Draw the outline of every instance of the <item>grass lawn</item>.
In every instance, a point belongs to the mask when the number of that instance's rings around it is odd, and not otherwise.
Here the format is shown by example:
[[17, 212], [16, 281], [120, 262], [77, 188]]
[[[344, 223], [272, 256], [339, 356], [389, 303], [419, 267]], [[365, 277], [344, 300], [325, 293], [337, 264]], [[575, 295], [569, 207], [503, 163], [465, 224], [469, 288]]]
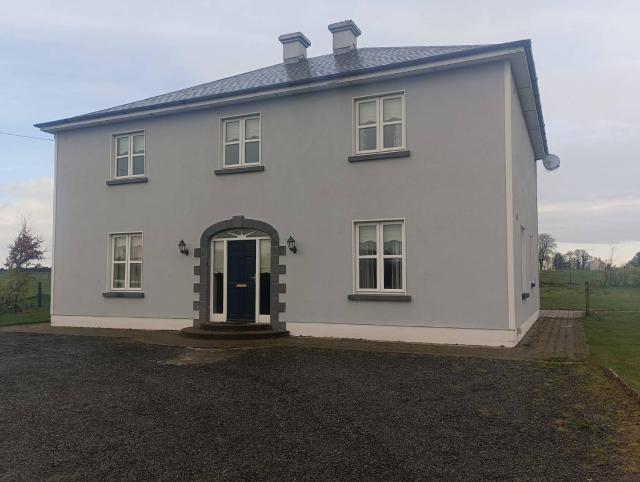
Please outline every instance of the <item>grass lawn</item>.
[[596, 312], [585, 318], [585, 326], [590, 348], [590, 355], [592, 360], [615, 371], [621, 377], [637, 390], [640, 391], [640, 312], [634, 313]]
[[571, 279], [574, 284], [569, 284], [569, 272], [562, 272], [545, 271], [540, 273], [541, 287], [541, 309], [585, 309], [584, 281], [591, 281], [591, 304], [592, 314], [585, 319], [585, 327], [590, 347], [590, 356], [595, 363], [612, 369], [636, 389], [640, 391], [640, 288], [607, 288], [601, 286], [603, 272], [577, 271], [572, 272]]
[[[47, 296], [43, 296], [43, 304], [42, 308], [34, 308], [21, 313], [0, 313], [0, 326], [46, 322], [50, 321], [49, 305], [50, 285], [50, 272], [36, 272], [31, 274], [32, 280], [28, 296], [36, 296], [38, 292], [38, 282], [42, 283], [42, 293]], [[5, 280], [8, 275], [6, 272], [0, 272], [0, 284]]]

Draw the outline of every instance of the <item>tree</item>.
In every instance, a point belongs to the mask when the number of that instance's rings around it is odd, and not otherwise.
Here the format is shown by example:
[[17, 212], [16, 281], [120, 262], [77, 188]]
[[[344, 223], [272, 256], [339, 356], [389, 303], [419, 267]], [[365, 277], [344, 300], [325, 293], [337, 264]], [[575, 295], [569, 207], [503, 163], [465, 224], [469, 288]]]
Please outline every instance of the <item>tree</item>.
[[640, 268], [640, 252], [637, 252], [634, 257], [627, 263], [627, 267]]
[[577, 249], [573, 252], [574, 256], [576, 269], [581, 270], [585, 270], [589, 261], [593, 258], [586, 250], [581, 249]]
[[32, 265], [44, 258], [44, 251], [42, 248], [42, 238], [32, 232], [26, 220], [23, 220], [21, 228], [13, 243], [9, 245], [9, 253], [5, 261], [4, 266], [8, 269], [9, 275], [6, 281], [0, 288], [0, 305], [11, 311], [21, 311], [20, 304], [26, 298], [29, 288], [31, 282], [31, 278], [27, 270]]
[[33, 233], [26, 220], [23, 220], [21, 229], [13, 243], [9, 245], [9, 253], [4, 264], [7, 269], [20, 271], [30, 267], [34, 263], [44, 258], [44, 251], [42, 248], [43, 241], [41, 237]]
[[555, 270], [564, 270], [568, 269], [568, 262], [563, 254], [557, 251], [554, 255], [552, 263], [552, 268]]
[[550, 235], [545, 233], [541, 233], [538, 237], [538, 257], [539, 269], [542, 270], [546, 264], [550, 263], [552, 259], [552, 256], [558, 246], [554, 238]]

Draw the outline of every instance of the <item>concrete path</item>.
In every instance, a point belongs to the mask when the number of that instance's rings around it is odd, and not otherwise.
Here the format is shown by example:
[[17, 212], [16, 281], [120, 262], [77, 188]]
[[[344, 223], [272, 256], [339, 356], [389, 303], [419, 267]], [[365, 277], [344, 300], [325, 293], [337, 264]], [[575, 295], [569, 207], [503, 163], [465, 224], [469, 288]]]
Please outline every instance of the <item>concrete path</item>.
[[409, 354], [486, 358], [491, 359], [524, 360], [556, 359], [577, 360], [584, 359], [589, 354], [581, 319], [566, 318], [543, 318], [536, 322], [520, 344], [515, 348], [425, 344], [420, 343], [386, 342], [346, 339], [299, 337], [259, 340], [200, 340], [181, 337], [177, 332], [162, 331], [53, 327], [48, 324], [19, 325], [0, 328], [0, 332], [15, 332], [119, 338], [136, 343], [203, 349], [241, 349], [274, 347], [313, 348]]
[[541, 310], [540, 315], [543, 318], [584, 318], [585, 314], [585, 311], [575, 310]]

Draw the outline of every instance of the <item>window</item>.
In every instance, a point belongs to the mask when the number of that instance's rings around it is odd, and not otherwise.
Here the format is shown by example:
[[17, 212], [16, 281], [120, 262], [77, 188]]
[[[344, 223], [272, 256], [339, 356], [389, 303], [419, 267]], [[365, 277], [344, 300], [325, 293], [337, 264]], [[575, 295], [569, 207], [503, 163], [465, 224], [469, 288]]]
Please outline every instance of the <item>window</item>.
[[405, 149], [405, 128], [404, 121], [405, 117], [404, 94], [396, 94], [381, 97], [361, 99], [356, 101], [356, 128], [355, 151], [359, 154], [398, 150]]
[[521, 226], [520, 232], [521, 254], [521, 282], [523, 299], [524, 298], [528, 297], [530, 286], [529, 278], [530, 274], [529, 257], [529, 241], [526, 235], [526, 230], [524, 226]]
[[145, 170], [145, 137], [144, 133], [127, 134], [115, 136], [115, 150], [114, 177], [117, 178], [144, 176]]
[[110, 243], [111, 261], [111, 290], [141, 290], [142, 286], [142, 270], [143, 242], [142, 233], [134, 233], [130, 234], [117, 234], [111, 235]]
[[404, 225], [403, 221], [382, 221], [380, 222], [361, 222], [355, 223], [355, 234], [356, 252], [355, 269], [356, 291], [361, 292], [405, 292], [405, 267]]
[[230, 119], [223, 121], [223, 167], [237, 167], [260, 164], [260, 159], [261, 125], [259, 115], [253, 115], [240, 118]]

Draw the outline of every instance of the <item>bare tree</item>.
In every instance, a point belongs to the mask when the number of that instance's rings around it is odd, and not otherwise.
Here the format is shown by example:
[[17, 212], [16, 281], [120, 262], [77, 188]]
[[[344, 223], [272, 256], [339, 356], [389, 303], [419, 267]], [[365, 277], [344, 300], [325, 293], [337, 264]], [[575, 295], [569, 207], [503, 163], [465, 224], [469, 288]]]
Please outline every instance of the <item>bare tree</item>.
[[588, 262], [593, 258], [586, 250], [582, 249], [576, 249], [573, 253], [573, 258], [575, 261], [575, 265], [576, 269], [581, 270], [586, 269]]
[[538, 257], [539, 269], [541, 270], [552, 261], [552, 257], [557, 247], [556, 240], [550, 235], [545, 233], [541, 233], [538, 237]]

